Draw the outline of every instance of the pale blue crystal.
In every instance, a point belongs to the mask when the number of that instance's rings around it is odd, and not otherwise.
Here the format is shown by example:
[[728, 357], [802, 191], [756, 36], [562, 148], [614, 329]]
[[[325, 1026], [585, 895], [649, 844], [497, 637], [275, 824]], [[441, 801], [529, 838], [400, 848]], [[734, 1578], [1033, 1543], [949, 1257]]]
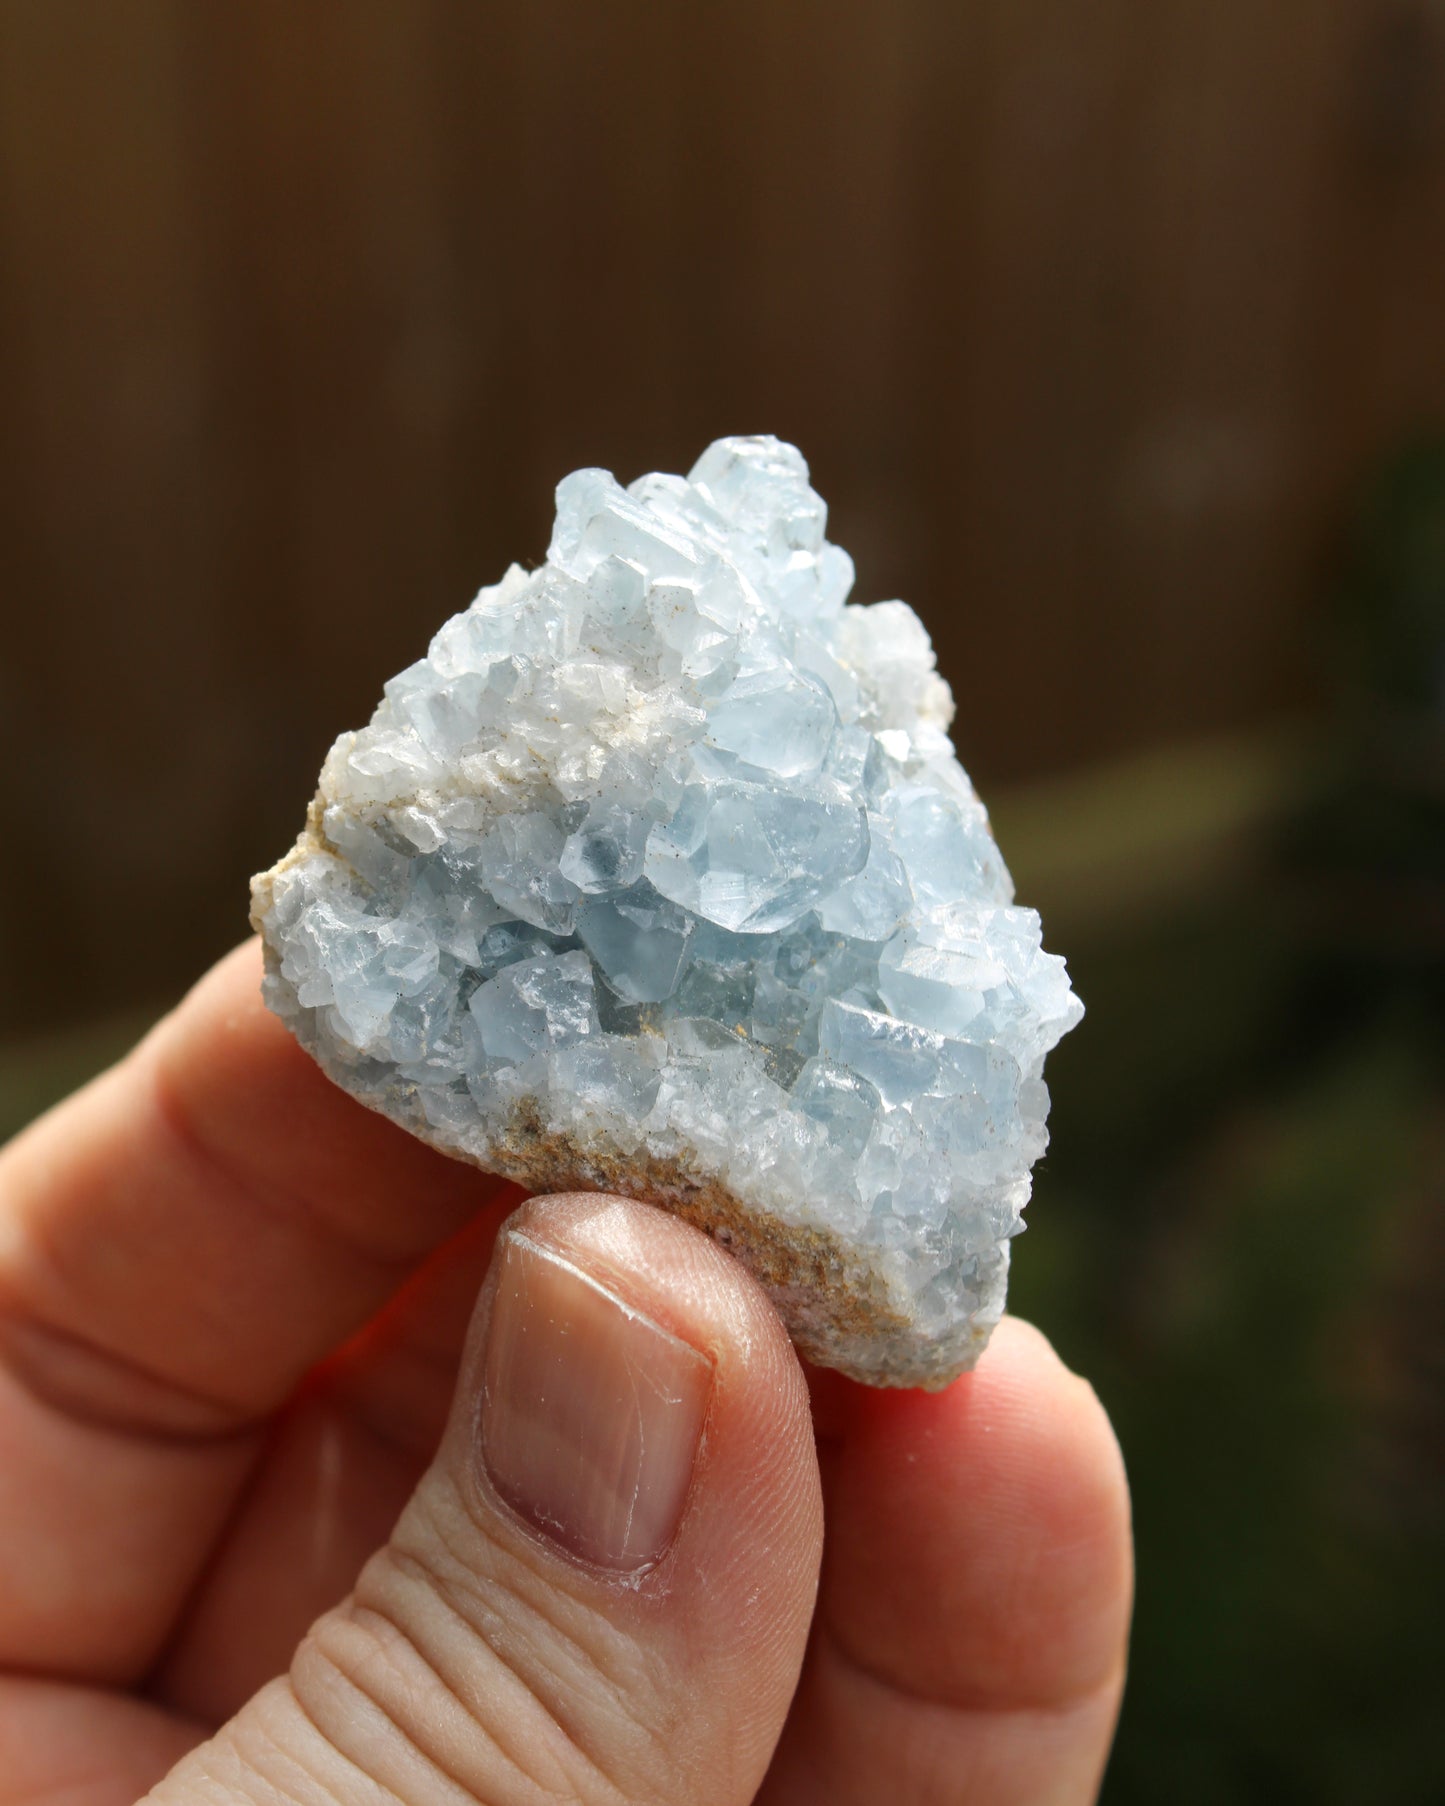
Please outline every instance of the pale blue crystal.
[[598, 1031], [592, 965], [584, 952], [541, 953], [512, 962], [472, 992], [469, 1003], [488, 1060], [513, 1065], [549, 1048], [565, 1047]]
[[902, 602], [851, 605], [852, 561], [825, 537], [826, 511], [796, 450], [772, 438], [735, 438], [712, 445], [687, 477], [654, 473], [622, 488], [603, 470], [580, 470], [562, 482], [548, 561], [530, 574], [517, 565], [436, 633], [425, 657], [390, 680], [370, 726], [335, 743], [298, 848], [255, 884], [255, 918], [267, 941], [267, 999], [337, 1081], [441, 1148], [537, 1185], [585, 1183], [629, 1190], [684, 1210], [756, 1268], [805, 1351], [867, 1380], [937, 1384], [973, 1361], [1002, 1309], [1009, 1251], [1047, 1133], [1043, 1057], [1082, 1014], [1060, 960], [1042, 950], [1037, 915], [1014, 905], [1011, 878], [946, 734], [953, 707], [921, 622]]
[[840, 786], [814, 781], [808, 788], [776, 789], [744, 778], [721, 777], [686, 787], [669, 821], [654, 826], [648, 840], [644, 871], [658, 891], [709, 922], [738, 931], [763, 934], [791, 925], [865, 864], [868, 845], [866, 815]]
[[559, 861], [560, 874], [582, 892], [605, 894], [628, 888], [642, 875], [645, 848], [651, 823], [644, 813], [594, 801], [581, 821], [566, 838]]
[[837, 712], [827, 688], [817, 679], [784, 663], [739, 677], [708, 710], [708, 743], [736, 755], [740, 760], [781, 777], [797, 777], [821, 768], [838, 724]]
[[662, 1003], [675, 992], [695, 923], [688, 913], [643, 885], [611, 896], [590, 899], [578, 913], [578, 934], [606, 983], [626, 1004]]
[[500, 817], [484, 836], [481, 845], [482, 876], [493, 900], [525, 922], [564, 933], [571, 929], [574, 904], [581, 893], [579, 887], [566, 876], [559, 865], [565, 842], [563, 830], [547, 811], [536, 810]]
[[801, 1070], [792, 1091], [797, 1106], [827, 1130], [829, 1143], [843, 1154], [858, 1157], [866, 1147], [880, 1112], [881, 1096], [866, 1078], [821, 1055], [808, 1061]]

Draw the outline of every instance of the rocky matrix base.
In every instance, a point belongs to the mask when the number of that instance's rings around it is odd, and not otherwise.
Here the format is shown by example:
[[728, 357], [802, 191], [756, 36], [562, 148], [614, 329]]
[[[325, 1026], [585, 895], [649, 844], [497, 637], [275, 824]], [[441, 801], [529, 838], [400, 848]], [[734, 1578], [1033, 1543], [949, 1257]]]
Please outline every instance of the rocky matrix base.
[[824, 538], [825, 510], [797, 450], [764, 436], [716, 442], [686, 477], [651, 474], [622, 489], [605, 471], [581, 470], [561, 483], [548, 562], [530, 574], [516, 566], [439, 631], [425, 658], [392, 679], [370, 724], [332, 747], [298, 845], [253, 886], [254, 920], [267, 945], [266, 1000], [337, 1083], [439, 1148], [540, 1189], [600, 1187], [662, 1203], [728, 1244], [766, 1286], [806, 1355], [873, 1384], [940, 1386], [974, 1362], [1004, 1306], [1008, 1255], [1046, 1138], [1043, 1057], [1082, 1014], [1060, 959], [1042, 951], [1037, 914], [1012, 904], [1012, 881], [947, 733], [954, 707], [919, 619], [900, 601], [850, 606], [851, 560]]

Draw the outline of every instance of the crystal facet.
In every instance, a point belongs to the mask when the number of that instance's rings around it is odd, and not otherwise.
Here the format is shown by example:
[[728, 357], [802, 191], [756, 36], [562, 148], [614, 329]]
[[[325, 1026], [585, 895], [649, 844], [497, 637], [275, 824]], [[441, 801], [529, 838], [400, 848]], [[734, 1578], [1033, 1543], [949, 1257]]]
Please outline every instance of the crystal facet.
[[336, 1082], [439, 1148], [544, 1190], [593, 1185], [661, 1202], [728, 1244], [768, 1288], [804, 1353], [875, 1384], [940, 1385], [973, 1362], [1003, 1309], [1009, 1250], [1046, 1137], [1043, 1057], [1082, 1014], [1060, 959], [1042, 951], [1037, 914], [1014, 904], [1010, 876], [946, 733], [954, 709], [920, 620], [903, 602], [848, 605], [852, 563], [824, 538], [826, 511], [793, 447], [763, 436], [717, 441], [685, 478], [653, 473], [623, 489], [605, 471], [580, 470], [562, 482], [548, 561], [531, 575], [516, 566], [437, 633], [426, 657], [392, 679], [369, 726], [336, 741], [296, 849], [253, 885], [254, 920], [266, 939], [266, 999]]

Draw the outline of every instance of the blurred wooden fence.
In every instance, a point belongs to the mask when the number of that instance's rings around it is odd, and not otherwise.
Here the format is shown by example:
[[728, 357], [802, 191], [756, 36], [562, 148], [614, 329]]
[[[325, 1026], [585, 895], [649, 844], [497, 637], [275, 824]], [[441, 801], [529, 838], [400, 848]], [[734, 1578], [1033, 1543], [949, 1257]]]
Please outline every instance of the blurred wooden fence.
[[431, 0], [0, 0], [0, 746], [10, 777], [0, 918], [0, 1022], [13, 1029], [154, 994], [243, 929], [245, 876], [290, 839], [326, 742], [368, 712], [383, 677], [510, 557], [542, 555], [554, 481], [575, 464], [677, 468], [724, 430], [774, 430], [803, 445], [869, 597], [903, 593], [926, 615], [960, 699], [960, 749], [982, 781], [1012, 779], [1271, 714], [1310, 692], [1311, 631], [1344, 498], [1378, 452], [1445, 413], [1445, 7], [1433, 0], [736, 0], [724, 6]]

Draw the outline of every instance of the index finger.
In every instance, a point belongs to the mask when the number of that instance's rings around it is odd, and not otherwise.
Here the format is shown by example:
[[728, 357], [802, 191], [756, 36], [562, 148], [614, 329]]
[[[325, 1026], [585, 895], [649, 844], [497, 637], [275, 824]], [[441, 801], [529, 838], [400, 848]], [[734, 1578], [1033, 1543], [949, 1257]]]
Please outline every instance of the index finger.
[[242, 1481], [264, 1422], [306, 1370], [372, 1315], [425, 1255], [502, 1190], [499, 1182], [437, 1154], [349, 1098], [328, 1080], [261, 1004], [259, 947], [253, 942], [222, 961], [126, 1060], [31, 1127], [0, 1154], [0, 1612], [0, 1664], [115, 1679], [141, 1673], [153, 1657]]
[[1110, 1741], [1123, 1682], [1132, 1589], [1129, 1494], [1118, 1443], [1093, 1389], [1066, 1368], [1041, 1334], [1005, 1316], [977, 1368], [937, 1394], [875, 1392], [841, 1381], [817, 1399], [828, 1538], [814, 1639], [793, 1718], [778, 1754], [767, 1802], [964, 1798], [1003, 1802], [1093, 1800]]

